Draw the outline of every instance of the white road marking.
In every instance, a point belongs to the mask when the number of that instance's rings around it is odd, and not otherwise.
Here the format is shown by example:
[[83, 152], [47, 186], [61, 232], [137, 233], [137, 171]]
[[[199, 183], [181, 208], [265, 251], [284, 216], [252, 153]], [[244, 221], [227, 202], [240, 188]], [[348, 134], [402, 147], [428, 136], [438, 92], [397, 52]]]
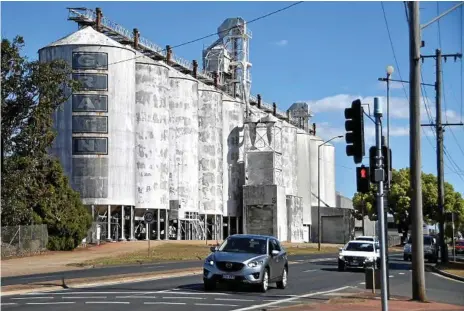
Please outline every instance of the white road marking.
[[460, 283], [464, 283], [463, 282], [455, 279], [450, 278], [434, 272], [430, 272], [434, 275], [444, 279]]
[[178, 295], [176, 294], [189, 295], [227, 295], [232, 295], [228, 293], [208, 292], [191, 292], [177, 291], [169, 292], [171, 291], [166, 291], [165, 294], [171, 294]]
[[404, 275], [405, 273], [404, 272], [400, 272], [399, 275]]
[[216, 304], [200, 303], [195, 303], [196, 306], [213, 306], [222, 307], [220, 306], [225, 307], [236, 307], [239, 305], [227, 304]]
[[152, 296], [138, 296], [134, 295], [132, 296], [117, 296], [114, 298], [119, 299], [125, 299], [123, 298], [130, 299], [155, 299], [158, 297]]
[[346, 286], [338, 288], [331, 290], [318, 292], [301, 295], [298, 295], [294, 297], [280, 300], [278, 301], [255, 305], [243, 308], [233, 310], [236, 311], [243, 311], [250, 310], [267, 307], [279, 304], [293, 301], [297, 300], [301, 298], [306, 298], [319, 295], [340, 291], [350, 288], [350, 286]]
[[106, 296], [77, 296], [79, 297], [73, 296], [74, 297], [69, 296], [71, 297], [62, 297], [62, 299], [105, 299], [108, 297]]
[[358, 284], [360, 285], [365, 285], [366, 283], [365, 282], [361, 282], [361, 283]]
[[184, 299], [199, 300], [203, 300], [207, 298], [197, 297], [182, 297], [174, 296], [172, 297], [161, 297], [164, 299]]
[[51, 305], [68, 304], [74, 304], [77, 302], [32, 302], [30, 303], [25, 303], [28, 305]]
[[111, 301], [91, 301], [87, 302], [84, 303], [88, 304], [130, 304], [130, 302]]
[[159, 304], [166, 305], [184, 305], [187, 303], [181, 302], [144, 302], [144, 304], [151, 305], [155, 305]]
[[335, 258], [331, 258], [333, 257], [329, 258], [321, 258], [308, 260], [309, 263], [319, 262], [326, 261], [335, 261]]
[[302, 272], [311, 272], [318, 271], [316, 269], [312, 269], [310, 270], [306, 270]]
[[227, 298], [214, 298], [214, 300], [219, 301], [234, 301], [247, 302], [251, 302], [256, 300], [248, 299], [243, 299]]
[[18, 303], [1, 303], [0, 305], [3, 306], [11, 305], [15, 305]]
[[134, 292], [126, 291], [118, 291], [110, 292], [112, 291], [98, 292], [89, 292], [91, 291], [82, 292], [62, 291], [63, 292], [45, 293], [27, 293], [26, 295], [76, 295], [80, 295], [85, 294], [83, 295], [96, 294], [152, 294], [161, 292], [165, 292], [163, 291], [152, 291], [148, 292], [132, 291]]
[[54, 299], [54, 297], [44, 297], [40, 296], [42, 297], [29, 297], [13, 298], [10, 299], [14, 300], [24, 300], [39, 299]]

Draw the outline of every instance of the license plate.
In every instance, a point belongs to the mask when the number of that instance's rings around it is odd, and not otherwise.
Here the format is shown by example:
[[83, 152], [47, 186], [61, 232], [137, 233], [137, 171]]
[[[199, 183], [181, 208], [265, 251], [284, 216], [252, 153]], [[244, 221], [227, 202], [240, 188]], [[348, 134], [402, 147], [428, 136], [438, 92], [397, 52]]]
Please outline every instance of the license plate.
[[235, 279], [235, 276], [231, 275], [224, 275], [222, 276], [224, 280], [225, 279], [231, 280]]

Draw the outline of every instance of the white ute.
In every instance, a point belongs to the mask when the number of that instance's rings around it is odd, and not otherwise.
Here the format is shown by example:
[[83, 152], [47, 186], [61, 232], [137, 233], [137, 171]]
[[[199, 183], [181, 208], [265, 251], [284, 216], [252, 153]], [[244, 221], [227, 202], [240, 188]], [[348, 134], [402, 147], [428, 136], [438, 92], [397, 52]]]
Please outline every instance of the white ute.
[[347, 243], [344, 247], [340, 249], [338, 260], [338, 270], [343, 271], [347, 268], [365, 268], [366, 266], [370, 266], [374, 264], [379, 268], [380, 266], [380, 250], [378, 244], [373, 241], [369, 241], [355, 240]]

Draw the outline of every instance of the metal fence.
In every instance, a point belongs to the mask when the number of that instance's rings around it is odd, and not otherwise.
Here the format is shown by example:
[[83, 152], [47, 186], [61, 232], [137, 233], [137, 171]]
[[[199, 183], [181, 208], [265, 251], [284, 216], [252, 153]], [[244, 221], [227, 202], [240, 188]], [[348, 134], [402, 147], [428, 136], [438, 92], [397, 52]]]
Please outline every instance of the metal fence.
[[1, 227], [1, 257], [3, 258], [15, 256], [19, 256], [37, 253], [39, 253], [46, 250], [48, 242], [48, 231], [46, 225], [30, 225], [28, 226], [9, 226]]

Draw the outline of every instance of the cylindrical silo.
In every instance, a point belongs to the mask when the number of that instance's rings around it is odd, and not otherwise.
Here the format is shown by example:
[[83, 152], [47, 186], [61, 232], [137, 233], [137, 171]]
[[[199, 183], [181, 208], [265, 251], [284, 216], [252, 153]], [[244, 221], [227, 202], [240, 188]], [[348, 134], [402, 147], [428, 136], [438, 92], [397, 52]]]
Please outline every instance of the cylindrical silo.
[[199, 129], [199, 180], [199, 189], [200, 213], [206, 214], [223, 215], [223, 161], [222, 138], [222, 126], [223, 122], [222, 109], [222, 93], [214, 88], [203, 84], [199, 90], [199, 107], [198, 111]]
[[243, 162], [239, 162], [240, 152], [240, 147], [241, 143], [240, 138], [243, 137], [244, 105], [239, 99], [235, 99], [227, 95], [223, 95], [223, 160], [223, 191], [224, 215], [231, 217], [241, 216], [242, 200], [242, 187], [244, 183], [244, 173]]
[[136, 64], [136, 72], [135, 127], [136, 133], [135, 137], [136, 179], [137, 190], [136, 197], [136, 208], [147, 209], [169, 209], [169, 203], [169, 107], [168, 103], [169, 89], [169, 67], [162, 63], [141, 55], [137, 55]]
[[199, 182], [198, 165], [198, 81], [191, 77], [183, 74], [175, 70], [171, 70], [169, 74], [170, 85], [169, 100], [170, 115], [169, 118], [169, 148], [170, 200], [179, 200], [179, 218], [183, 218], [186, 212], [199, 212], [198, 188]]
[[51, 152], [59, 157], [66, 173], [70, 178], [73, 188], [80, 193], [83, 203], [89, 205], [107, 205], [109, 210], [113, 206], [135, 205], [135, 128], [134, 121], [135, 75], [135, 51], [120, 44], [90, 27], [85, 27], [70, 35], [39, 50], [40, 61], [63, 59], [72, 66], [73, 78], [81, 82], [83, 89], [72, 94], [67, 102], [54, 114], [58, 133]]
[[320, 150], [321, 154], [320, 171], [320, 179], [318, 180], [318, 146], [323, 143], [322, 139], [316, 136], [310, 135], [310, 156], [311, 186], [311, 192], [312, 194], [311, 205], [317, 208], [318, 204], [318, 182], [319, 180], [320, 186], [321, 206], [325, 206], [323, 202], [324, 198], [324, 193], [325, 193], [323, 188], [324, 184], [324, 177], [323, 170], [324, 168], [322, 160], [322, 154], [323, 150]]
[[322, 160], [321, 167], [323, 168], [322, 173], [324, 176], [323, 191], [323, 195], [321, 195], [324, 199], [327, 205], [331, 207], [336, 207], [335, 175], [335, 153], [334, 155], [335, 148], [332, 144], [328, 143], [321, 147], [321, 156]]
[[303, 224], [307, 225], [311, 224], [311, 203], [312, 193], [311, 193], [314, 189], [311, 184], [311, 179], [312, 173], [311, 169], [310, 146], [310, 134], [301, 129], [298, 129], [297, 134], [297, 146], [298, 168], [297, 172], [298, 184], [298, 196], [302, 198], [303, 212]]
[[297, 154], [297, 128], [287, 122], [283, 122], [282, 127], [282, 169], [283, 179], [285, 190], [285, 195], [297, 195], [297, 181], [298, 177], [297, 170], [298, 169], [297, 162], [298, 161]]

